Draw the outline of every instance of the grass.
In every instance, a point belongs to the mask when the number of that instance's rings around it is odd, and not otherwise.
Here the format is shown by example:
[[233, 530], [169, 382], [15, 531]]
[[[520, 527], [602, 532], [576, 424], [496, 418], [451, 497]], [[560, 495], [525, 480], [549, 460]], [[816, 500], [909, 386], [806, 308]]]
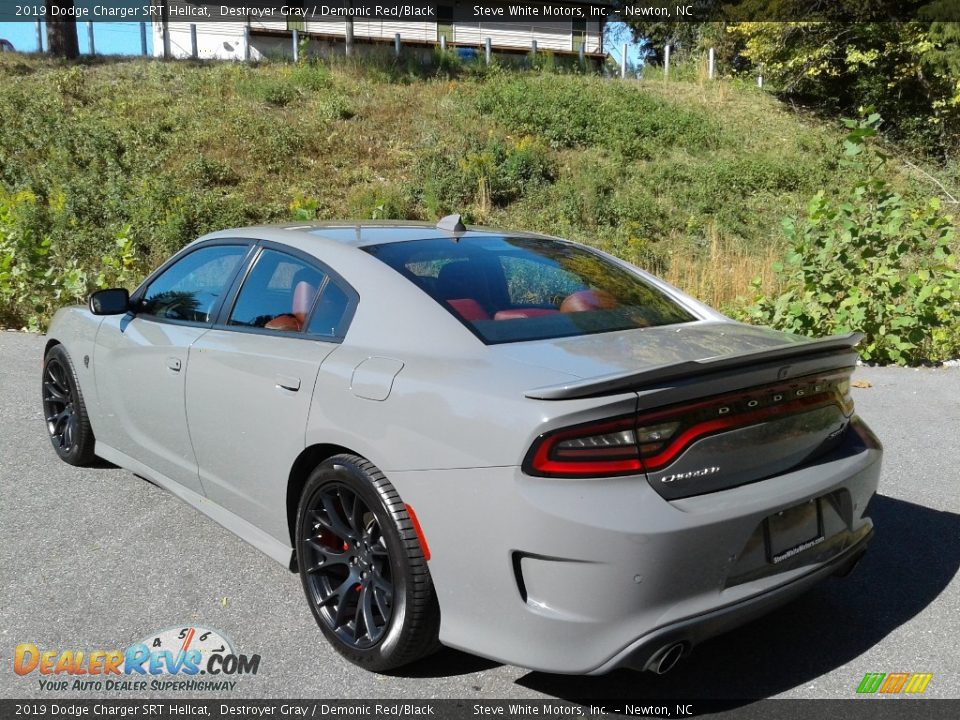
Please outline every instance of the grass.
[[[69, 287], [51, 283], [29, 297], [8, 288], [0, 325], [43, 324], [56, 306], [102, 282], [132, 282], [171, 253], [203, 232], [227, 226], [315, 218], [371, 217], [431, 220], [455, 210], [474, 222], [568, 236], [606, 249], [648, 268], [714, 306], [729, 306], [760, 275], [767, 291], [775, 292], [770, 265], [782, 253], [781, 219], [801, 211], [814, 191], [836, 187], [838, 129], [793, 112], [746, 82], [706, 81], [701, 72], [684, 81], [617, 81], [579, 75], [512, 71], [446, 62], [437, 73], [388, 61], [256, 65], [132, 60], [72, 63], [3, 53], [0, 66], [0, 228], [46, 246], [38, 262], [72, 278]], [[955, 196], [957, 172], [900, 165], [893, 179], [906, 195], [939, 192], [930, 179]], [[0, 257], [0, 285], [13, 282], [8, 249], [7, 276]], [[39, 272], [32, 283], [48, 283]]]

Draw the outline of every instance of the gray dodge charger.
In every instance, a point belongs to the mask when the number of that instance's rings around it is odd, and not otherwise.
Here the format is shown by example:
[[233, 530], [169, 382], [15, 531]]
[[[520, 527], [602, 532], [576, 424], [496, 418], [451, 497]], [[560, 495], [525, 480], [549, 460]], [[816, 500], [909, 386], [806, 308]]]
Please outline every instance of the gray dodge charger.
[[86, 307], [63, 308], [50, 326], [42, 373], [42, 404], [53, 449], [68, 463], [84, 466], [98, 456], [157, 483], [300, 575], [310, 611], [331, 644], [348, 660], [376, 672], [416, 661], [442, 645], [541, 671], [594, 675], [624, 666], [664, 673], [697, 643], [767, 612], [831, 575], [845, 575], [860, 560], [874, 530], [866, 509], [879, 484], [881, 444], [855, 412], [850, 392], [857, 334], [813, 340], [734, 322], [636, 267], [586, 246], [542, 235], [466, 227], [454, 215], [437, 224], [343, 223], [233, 229], [206, 235], [173, 256], [131, 294], [121, 288], [95, 292]]

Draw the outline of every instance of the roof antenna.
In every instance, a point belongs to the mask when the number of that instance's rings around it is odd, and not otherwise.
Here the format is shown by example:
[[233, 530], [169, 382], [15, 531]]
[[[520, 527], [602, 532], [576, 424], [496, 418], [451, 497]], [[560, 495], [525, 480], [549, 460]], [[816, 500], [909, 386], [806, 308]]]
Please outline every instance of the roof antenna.
[[437, 229], [453, 232], [465, 232], [467, 229], [463, 222], [460, 214], [452, 214], [442, 218], [436, 225]]

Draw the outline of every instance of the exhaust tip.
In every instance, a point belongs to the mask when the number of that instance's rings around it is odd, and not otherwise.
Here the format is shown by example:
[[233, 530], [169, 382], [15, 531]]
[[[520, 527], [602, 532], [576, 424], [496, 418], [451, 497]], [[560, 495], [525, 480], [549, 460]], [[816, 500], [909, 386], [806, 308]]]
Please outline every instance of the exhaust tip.
[[647, 664], [645, 669], [658, 675], [663, 675], [672, 670], [683, 656], [686, 648], [682, 642], [677, 642], [672, 644], [665, 646], [653, 654]]

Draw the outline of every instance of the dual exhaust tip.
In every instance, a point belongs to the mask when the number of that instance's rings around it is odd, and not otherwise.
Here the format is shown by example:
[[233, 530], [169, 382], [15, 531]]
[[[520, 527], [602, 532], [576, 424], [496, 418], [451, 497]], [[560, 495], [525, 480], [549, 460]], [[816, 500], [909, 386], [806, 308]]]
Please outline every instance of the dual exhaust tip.
[[[663, 646], [654, 652], [643, 666], [642, 670], [651, 672], [657, 675], [663, 675], [669, 672], [674, 668], [687, 652], [687, 644], [681, 641], [676, 641]], [[864, 548], [840, 567], [834, 574], [841, 577], [845, 577], [854, 571], [863, 559], [866, 553], [866, 548]]]
[[675, 642], [662, 647], [652, 654], [643, 669], [658, 675], [664, 675], [674, 668], [686, 652], [686, 645], [682, 642]]

